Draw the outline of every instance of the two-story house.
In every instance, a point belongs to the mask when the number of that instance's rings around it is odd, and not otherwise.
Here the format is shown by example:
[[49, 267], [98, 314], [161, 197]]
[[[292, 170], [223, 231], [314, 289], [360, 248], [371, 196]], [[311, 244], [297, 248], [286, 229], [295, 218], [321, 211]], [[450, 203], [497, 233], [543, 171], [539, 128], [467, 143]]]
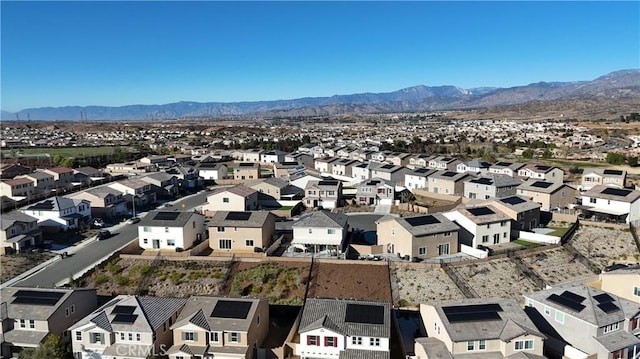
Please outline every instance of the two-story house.
[[611, 187], [622, 188], [626, 187], [627, 172], [626, 170], [610, 169], [588, 168], [583, 171], [581, 178], [581, 183], [580, 190], [588, 190], [597, 185], [603, 185]]
[[367, 163], [358, 162], [358, 163], [353, 166], [352, 167], [352, 178], [358, 181], [362, 181], [371, 178], [371, 172], [369, 164]]
[[545, 343], [545, 349], [553, 357], [560, 356], [571, 358], [580, 358], [593, 357], [609, 359], [637, 358], [640, 353], [640, 339], [636, 336], [640, 334], [640, 304], [585, 285], [567, 285], [530, 293], [525, 295], [526, 312], [535, 324], [548, 338]]
[[575, 203], [577, 193], [576, 189], [568, 185], [561, 183], [555, 183], [542, 181], [530, 180], [518, 186], [516, 194], [522, 196], [529, 198], [535, 202], [540, 203], [542, 211], [550, 211], [557, 208], [567, 208], [569, 204]]
[[342, 198], [342, 182], [335, 180], [321, 180], [319, 181], [309, 181], [304, 190], [304, 195], [303, 202], [307, 208], [312, 208], [321, 207], [330, 209], [338, 207]]
[[511, 218], [511, 230], [514, 231], [516, 230], [531, 231], [540, 225], [540, 204], [532, 201], [524, 197], [516, 196], [509, 196], [511, 197], [497, 198], [488, 203], [506, 215]]
[[0, 196], [4, 196], [16, 199], [23, 197], [28, 197], [34, 194], [35, 192], [34, 182], [27, 178], [18, 178], [16, 179], [12, 179], [4, 180], [0, 181]]
[[112, 175], [122, 175], [141, 174], [145, 173], [154, 172], [159, 169], [153, 164], [145, 163], [137, 161], [130, 161], [132, 162], [114, 163], [108, 164], [104, 167], [106, 172]]
[[581, 216], [590, 219], [604, 219], [627, 223], [640, 220], [640, 191], [636, 190], [616, 188], [603, 185], [596, 185], [581, 195], [581, 205], [575, 207], [581, 211]]
[[91, 214], [92, 218], [100, 218], [111, 219], [115, 217], [126, 215], [127, 211], [126, 201], [123, 193], [110, 187], [103, 186], [101, 187], [95, 187], [66, 196], [69, 198], [76, 199], [81, 199], [89, 201], [91, 208]]
[[231, 187], [220, 187], [215, 189], [207, 198], [207, 204], [203, 205], [202, 209], [204, 213], [217, 211], [221, 210], [226, 211], [245, 211], [256, 210], [258, 207], [258, 191], [243, 185], [238, 185]]
[[131, 179], [122, 180], [115, 182], [109, 183], [108, 187], [115, 189], [123, 193], [127, 203], [134, 205], [139, 208], [150, 205], [156, 202], [157, 196], [155, 192], [153, 191], [152, 186], [149, 182], [138, 179], [129, 178]]
[[409, 165], [416, 167], [425, 168], [429, 167], [429, 161], [435, 157], [433, 156], [432, 156], [424, 154], [414, 154], [416, 155], [412, 155], [409, 159]]
[[504, 174], [513, 177], [515, 177], [520, 169], [526, 165], [523, 163], [517, 163], [500, 161], [492, 165], [489, 169], [489, 173]]
[[390, 164], [397, 166], [405, 166], [409, 165], [410, 157], [411, 159], [411, 154], [402, 152], [393, 152], [389, 154], [388, 154], [385, 159], [384, 161]]
[[24, 178], [30, 180], [34, 183], [34, 193], [48, 193], [52, 190], [56, 188], [56, 183], [54, 179], [54, 176], [49, 173], [42, 171], [37, 171], [31, 173], [15, 177], [16, 179], [20, 178]]
[[256, 179], [260, 178], [260, 167], [261, 169], [260, 163], [256, 162], [242, 162], [234, 165], [233, 170], [233, 178], [236, 180], [249, 180]]
[[143, 176], [139, 177], [139, 179], [150, 184], [152, 189], [155, 193], [157, 198], [173, 198], [179, 193], [178, 180], [176, 176], [163, 171], [161, 172], [157, 172]]
[[428, 167], [434, 169], [444, 171], [457, 171], [457, 165], [462, 162], [456, 158], [439, 156], [434, 158], [430, 159], [428, 163]]
[[223, 358], [251, 359], [256, 357], [256, 349], [260, 348], [267, 335], [269, 328], [269, 305], [266, 298], [241, 298], [205, 296], [192, 296], [188, 300], [175, 323], [171, 327], [174, 345], [168, 349], [166, 353], [170, 359]]
[[40, 346], [49, 335], [56, 335], [60, 337], [63, 343], [71, 341], [66, 329], [98, 307], [96, 289], [79, 289], [57, 288], [53, 289], [14, 287], [5, 287], [0, 292], [1, 302], [0, 309], [2, 313], [2, 328], [0, 348], [0, 355], [4, 358], [17, 358], [22, 349], [30, 348], [34, 349]]
[[189, 248], [199, 243], [206, 238], [206, 228], [204, 224], [205, 219], [203, 215], [190, 211], [151, 211], [139, 222], [138, 229], [138, 240], [140, 248], [147, 249], [178, 251]]
[[348, 216], [341, 213], [334, 213], [324, 210], [319, 210], [303, 215], [292, 225], [293, 233], [292, 245], [313, 248], [314, 253], [326, 251], [335, 256], [340, 256], [346, 249], [346, 239], [349, 231]]
[[390, 359], [391, 321], [391, 305], [386, 302], [367, 301], [340, 299], [309, 298], [306, 302], [302, 313], [298, 330], [300, 342], [295, 345], [294, 354], [304, 359], [321, 358], [351, 358]]
[[258, 149], [248, 149], [242, 152], [242, 161], [245, 162], [260, 162], [261, 158], [261, 156], [264, 152], [264, 150]]
[[332, 163], [332, 167], [331, 174], [337, 176], [343, 176], [351, 178], [353, 174], [353, 166], [360, 163], [357, 161], [346, 158], [340, 158]]
[[450, 220], [456, 222], [457, 225], [464, 229], [459, 232], [459, 243], [476, 249], [480, 245], [485, 246], [489, 246], [511, 242], [511, 219], [506, 215], [491, 205], [482, 205], [484, 206], [468, 207], [469, 208], [460, 207], [453, 211], [442, 214]]
[[258, 249], [264, 250], [271, 245], [275, 227], [276, 216], [267, 211], [217, 211], [210, 220], [208, 225], [209, 237], [209, 246], [215, 251], [223, 251], [233, 253], [252, 253]]
[[176, 177], [178, 186], [180, 191], [190, 191], [203, 186], [204, 184], [204, 179], [200, 176], [199, 167], [187, 165], [177, 164], [165, 170], [165, 173]]
[[396, 254], [400, 257], [404, 257], [424, 259], [454, 254], [458, 252], [458, 237], [459, 227], [440, 213], [408, 217], [384, 216], [376, 221], [378, 244], [386, 246], [386, 252]]
[[32, 172], [31, 168], [18, 164], [8, 163], [0, 164], [0, 179], [11, 179], [17, 176], [23, 175]]
[[489, 173], [477, 178], [471, 178], [464, 182], [464, 197], [471, 199], [480, 199], [499, 198], [511, 196], [516, 194], [516, 187], [523, 183], [521, 180], [502, 174], [497, 174]]
[[464, 193], [464, 182], [475, 177], [468, 172], [464, 173], [460, 173], [452, 171], [442, 171], [438, 170], [428, 176], [428, 191], [435, 194], [441, 194], [462, 196]]
[[74, 171], [70, 168], [62, 167], [52, 167], [54, 168], [42, 169], [38, 169], [37, 171], [45, 172], [53, 176], [55, 183], [55, 188], [60, 189], [67, 189], [73, 186], [74, 175]]
[[94, 358], [114, 358], [145, 359], [158, 353], [162, 353], [173, 345], [173, 334], [171, 326], [177, 319], [187, 300], [186, 298], [155, 297], [119, 295], [101, 307], [87, 315], [69, 328], [72, 341], [72, 350], [75, 358], [89, 359]]
[[491, 166], [491, 163], [478, 159], [474, 159], [467, 162], [462, 162], [458, 163], [456, 167], [456, 171], [461, 173], [468, 172], [479, 173], [484, 175], [488, 173]]
[[315, 158], [314, 163], [314, 169], [320, 173], [323, 174], [331, 174], [333, 170], [333, 163], [340, 161], [342, 159], [335, 157], [318, 157], [320, 158]]
[[12, 211], [2, 215], [0, 218], [1, 227], [0, 228], [0, 254], [22, 252], [31, 247], [41, 244], [42, 240], [42, 232], [37, 223], [37, 218], [31, 216], [18, 211]]
[[426, 168], [416, 168], [410, 172], [405, 175], [405, 184], [406, 188], [413, 192], [415, 189], [422, 190], [427, 190], [429, 185], [428, 180], [429, 176], [438, 170]]
[[279, 150], [269, 150], [271, 151], [266, 151], [260, 154], [260, 162], [265, 163], [274, 163], [283, 162], [286, 154], [287, 153]]
[[556, 166], [552, 166], [539, 164], [528, 164], [518, 170], [518, 177], [526, 180], [528, 179], [537, 180], [554, 183], [562, 183], [564, 178], [564, 171]]
[[415, 338], [415, 358], [543, 358], [545, 340], [546, 336], [538, 330], [516, 301], [512, 299], [467, 299], [465, 300], [447, 301], [434, 304], [420, 304], [420, 312], [428, 337]]
[[217, 181], [223, 179], [228, 176], [228, 169], [227, 165], [223, 163], [207, 162], [200, 162], [197, 166], [199, 171], [199, 175], [203, 178], [205, 182], [211, 183], [213, 181]]
[[38, 219], [38, 226], [65, 230], [78, 228], [81, 223], [86, 223], [91, 217], [91, 209], [90, 202], [83, 199], [74, 199], [56, 196], [38, 202], [28, 206], [20, 210], [22, 212]]
[[395, 198], [395, 186], [392, 182], [379, 178], [374, 178], [360, 182], [357, 186], [355, 199], [358, 204], [367, 205], [376, 205], [380, 204], [385, 205], [392, 205]]
[[371, 178], [380, 178], [391, 182], [395, 185], [400, 186], [404, 186], [405, 180], [405, 175], [412, 171], [407, 168], [402, 166], [398, 166], [390, 164], [379, 164], [370, 166], [371, 172]]

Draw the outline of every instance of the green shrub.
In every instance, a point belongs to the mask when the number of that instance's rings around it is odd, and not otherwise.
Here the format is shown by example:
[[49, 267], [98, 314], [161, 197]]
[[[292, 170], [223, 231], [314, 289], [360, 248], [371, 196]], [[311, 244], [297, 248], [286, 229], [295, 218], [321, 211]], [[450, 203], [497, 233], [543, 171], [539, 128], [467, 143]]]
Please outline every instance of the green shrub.
[[117, 275], [115, 278], [116, 283], [121, 286], [128, 286], [130, 283], [130, 278], [126, 276], [121, 275]]
[[109, 282], [109, 276], [105, 274], [101, 274], [97, 275], [94, 281], [94, 282], [96, 286]]
[[408, 301], [404, 299], [400, 299], [398, 302], [398, 306], [400, 307], [404, 307], [408, 306]]

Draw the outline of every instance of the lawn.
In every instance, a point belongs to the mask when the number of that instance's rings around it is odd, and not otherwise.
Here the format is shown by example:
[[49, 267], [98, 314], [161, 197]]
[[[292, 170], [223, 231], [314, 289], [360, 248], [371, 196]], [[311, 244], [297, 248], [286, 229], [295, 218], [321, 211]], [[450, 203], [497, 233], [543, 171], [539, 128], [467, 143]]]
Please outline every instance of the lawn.
[[547, 235], [561, 237], [569, 230], [569, 227], [549, 227], [547, 228], [552, 229], [555, 231], [548, 233], [547, 234]]
[[75, 147], [53, 148], [28, 148], [15, 150], [17, 154], [33, 155], [38, 154], [48, 154], [52, 157], [58, 155], [65, 157], [74, 157], [79, 158], [96, 156], [107, 155], [112, 155], [115, 147], [104, 146], [100, 147]]
[[526, 248], [531, 248], [539, 246], [540, 244], [520, 239], [517, 239], [512, 242], [520, 245]]

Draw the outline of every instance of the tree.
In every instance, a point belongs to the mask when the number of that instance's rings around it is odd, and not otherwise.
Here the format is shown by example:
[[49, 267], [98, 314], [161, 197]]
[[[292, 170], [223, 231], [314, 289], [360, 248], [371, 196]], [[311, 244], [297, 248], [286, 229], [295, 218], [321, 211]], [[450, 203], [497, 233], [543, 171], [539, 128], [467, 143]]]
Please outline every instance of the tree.
[[547, 148], [543, 153], [542, 156], [543, 159], [549, 159], [553, 157], [553, 152]]
[[637, 167], [638, 165], [638, 157], [629, 157], [627, 160], [629, 166], [632, 167]]
[[620, 165], [624, 164], [625, 160], [624, 155], [623, 155], [619, 153], [612, 152], [608, 152], [606, 158], [606, 162], [612, 164], [616, 165]]
[[534, 155], [534, 151], [531, 149], [527, 149], [522, 152], [522, 157], [526, 159], [532, 159]]
[[70, 352], [68, 347], [64, 344], [59, 336], [55, 335], [49, 335], [45, 340], [39, 347], [34, 350], [24, 350], [19, 353], [19, 358], [24, 359], [66, 359], [70, 357]]

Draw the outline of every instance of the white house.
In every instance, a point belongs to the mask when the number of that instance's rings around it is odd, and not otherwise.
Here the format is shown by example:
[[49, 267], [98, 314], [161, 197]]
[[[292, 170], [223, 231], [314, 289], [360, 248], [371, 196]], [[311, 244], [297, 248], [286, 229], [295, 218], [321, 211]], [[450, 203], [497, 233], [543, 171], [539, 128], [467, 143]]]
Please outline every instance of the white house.
[[390, 359], [391, 307], [389, 303], [383, 302], [336, 299], [311, 298], [306, 301], [301, 317], [298, 331], [300, 342], [295, 344], [294, 354], [302, 358], [325, 358], [329, 359], [346, 358]]
[[205, 217], [195, 212], [165, 211], [155, 211], [147, 214], [139, 224], [138, 231], [139, 244], [142, 249], [169, 250], [178, 251], [192, 247], [195, 243], [203, 240], [206, 236], [207, 229], [204, 223]]
[[348, 218], [345, 214], [319, 210], [303, 216], [292, 225], [293, 233], [292, 245], [299, 245], [313, 248], [314, 253], [327, 250], [333, 252], [337, 255], [344, 252], [346, 244], [345, 242], [349, 229]]
[[450, 212], [442, 213], [446, 218], [457, 223], [461, 227], [465, 229], [459, 232], [459, 243], [469, 246], [473, 248], [478, 248], [478, 245], [487, 246], [495, 245], [510, 242], [511, 228], [511, 218], [494, 207], [489, 205], [470, 208], [459, 208]]
[[260, 162], [265, 163], [276, 163], [283, 162], [287, 153], [282, 151], [276, 150], [270, 150], [272, 151], [267, 151], [260, 154]]
[[436, 170], [427, 168], [416, 168], [410, 172], [405, 174], [405, 186], [412, 192], [417, 189], [426, 190], [428, 189], [428, 177], [432, 174], [436, 172]]
[[362, 181], [371, 178], [371, 171], [369, 167], [369, 164], [365, 163], [361, 163], [352, 167], [352, 178], [353, 178], [358, 181]]
[[556, 166], [551, 166], [539, 164], [528, 164], [518, 170], [518, 177], [525, 179], [531, 179], [540, 180], [553, 183], [562, 183], [564, 176], [564, 171]]
[[228, 168], [226, 164], [220, 163], [214, 163], [202, 162], [197, 165], [200, 176], [206, 181], [215, 181], [220, 180], [228, 176]]
[[80, 223], [88, 221], [91, 217], [91, 206], [89, 201], [82, 199], [73, 199], [56, 196], [38, 202], [32, 205], [26, 207], [20, 210], [21, 212], [37, 218], [39, 227], [58, 227], [64, 230], [78, 228]]
[[598, 217], [602, 219], [611, 219], [616, 221], [629, 223], [633, 221], [640, 221], [640, 191], [636, 190], [615, 188], [604, 185], [598, 185], [585, 192], [581, 196], [581, 205], [575, 208], [582, 210], [582, 216], [586, 218]]

